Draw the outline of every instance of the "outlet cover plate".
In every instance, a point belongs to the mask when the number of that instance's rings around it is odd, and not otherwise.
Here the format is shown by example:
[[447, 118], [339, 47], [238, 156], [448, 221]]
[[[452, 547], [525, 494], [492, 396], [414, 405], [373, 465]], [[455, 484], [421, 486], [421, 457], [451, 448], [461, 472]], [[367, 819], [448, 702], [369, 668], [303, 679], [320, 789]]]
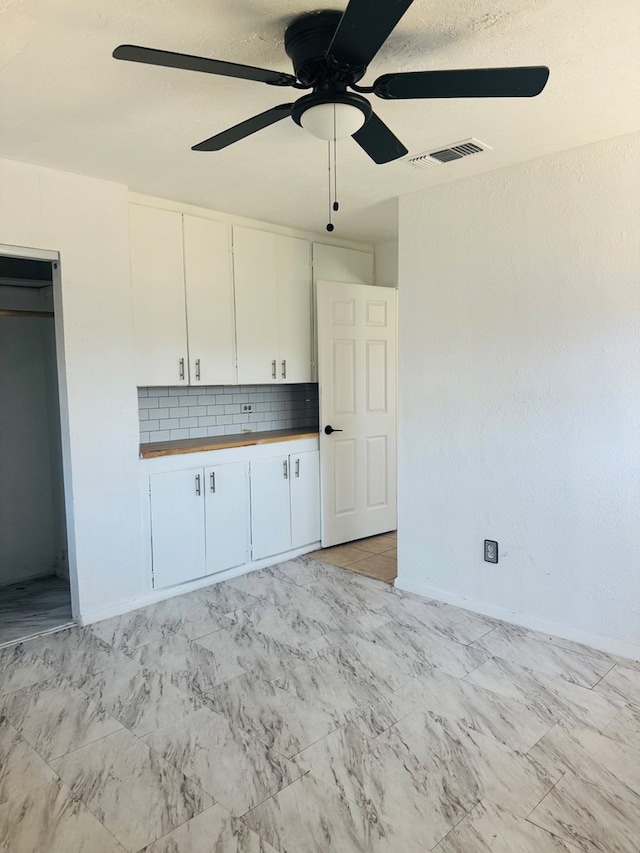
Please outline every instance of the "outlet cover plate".
[[484, 561], [492, 563], [498, 563], [499, 554], [498, 549], [498, 542], [493, 540], [484, 540]]

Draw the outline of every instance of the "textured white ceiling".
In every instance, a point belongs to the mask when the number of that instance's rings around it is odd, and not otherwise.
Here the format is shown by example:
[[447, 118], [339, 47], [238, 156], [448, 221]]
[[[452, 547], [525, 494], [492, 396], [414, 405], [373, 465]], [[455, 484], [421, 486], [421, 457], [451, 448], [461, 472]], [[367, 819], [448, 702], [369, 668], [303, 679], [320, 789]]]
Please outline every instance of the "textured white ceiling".
[[[318, 8], [344, 8], [345, 3], [332, 0], [111, 0], [0, 0], [0, 156], [124, 182], [134, 190], [268, 221], [321, 231], [327, 219], [326, 146], [287, 119], [219, 153], [191, 152], [190, 145], [289, 98], [295, 92], [246, 81], [112, 60], [110, 51], [123, 42], [212, 57], [292, 72], [283, 45], [284, 28], [296, 14]], [[413, 154], [475, 136], [494, 150], [445, 166], [420, 171], [401, 161], [378, 167], [349, 139], [338, 144], [338, 186], [341, 209], [335, 218], [337, 236], [375, 241], [394, 237], [396, 229], [394, 197], [406, 192], [640, 129], [640, 0], [416, 0], [370, 67], [363, 85], [385, 71], [546, 64], [552, 73], [544, 94], [535, 99], [388, 102], [374, 99], [374, 108]]]

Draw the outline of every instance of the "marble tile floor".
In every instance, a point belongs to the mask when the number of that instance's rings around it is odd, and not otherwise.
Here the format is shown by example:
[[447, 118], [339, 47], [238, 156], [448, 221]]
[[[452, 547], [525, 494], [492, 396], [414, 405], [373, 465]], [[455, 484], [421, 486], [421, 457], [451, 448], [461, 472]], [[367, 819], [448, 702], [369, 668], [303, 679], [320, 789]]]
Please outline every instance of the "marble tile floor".
[[56, 576], [51, 576], [22, 582], [0, 587], [0, 647], [9, 643], [13, 643], [20, 639], [60, 628], [72, 622], [69, 582]]
[[392, 532], [350, 542], [341, 545], [319, 550], [309, 555], [315, 559], [359, 573], [387, 583], [393, 584], [397, 576], [397, 531]]
[[406, 853], [638, 853], [640, 833], [640, 664], [399, 591], [391, 585], [306, 556], [83, 628], [75, 627], [0, 649], [0, 853]]

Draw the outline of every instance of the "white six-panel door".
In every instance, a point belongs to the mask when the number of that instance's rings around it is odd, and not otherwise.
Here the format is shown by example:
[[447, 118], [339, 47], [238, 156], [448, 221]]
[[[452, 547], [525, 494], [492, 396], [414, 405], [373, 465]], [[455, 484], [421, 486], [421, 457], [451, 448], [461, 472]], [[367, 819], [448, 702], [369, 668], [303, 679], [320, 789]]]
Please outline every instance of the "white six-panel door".
[[[322, 547], [371, 536], [396, 528], [396, 293], [394, 289], [348, 283], [319, 281], [317, 285], [318, 364], [320, 399], [320, 441], [322, 500]], [[324, 430], [329, 426], [336, 430], [328, 436]]]

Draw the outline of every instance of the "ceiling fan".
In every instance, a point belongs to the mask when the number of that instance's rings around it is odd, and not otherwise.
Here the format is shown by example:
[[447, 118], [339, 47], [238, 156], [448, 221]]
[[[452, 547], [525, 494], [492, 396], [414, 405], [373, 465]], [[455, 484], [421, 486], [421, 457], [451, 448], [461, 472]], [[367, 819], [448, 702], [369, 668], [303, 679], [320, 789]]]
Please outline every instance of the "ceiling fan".
[[369, 88], [358, 85], [371, 61], [414, 0], [376, 0], [374, 10], [370, 0], [349, 0], [345, 11], [323, 10], [303, 14], [295, 18], [286, 29], [284, 37], [285, 51], [293, 62], [294, 74], [134, 45], [121, 45], [112, 52], [116, 59], [203, 72], [261, 82], [267, 85], [313, 91], [292, 102], [277, 105], [193, 146], [194, 151], [217, 151], [289, 116], [299, 125], [318, 137], [330, 140], [350, 135], [377, 164], [387, 163], [407, 154], [407, 149], [376, 114], [363, 94], [372, 94], [385, 100], [486, 97], [531, 97], [539, 94], [547, 83], [549, 68], [542, 66], [411, 72], [382, 74]]

